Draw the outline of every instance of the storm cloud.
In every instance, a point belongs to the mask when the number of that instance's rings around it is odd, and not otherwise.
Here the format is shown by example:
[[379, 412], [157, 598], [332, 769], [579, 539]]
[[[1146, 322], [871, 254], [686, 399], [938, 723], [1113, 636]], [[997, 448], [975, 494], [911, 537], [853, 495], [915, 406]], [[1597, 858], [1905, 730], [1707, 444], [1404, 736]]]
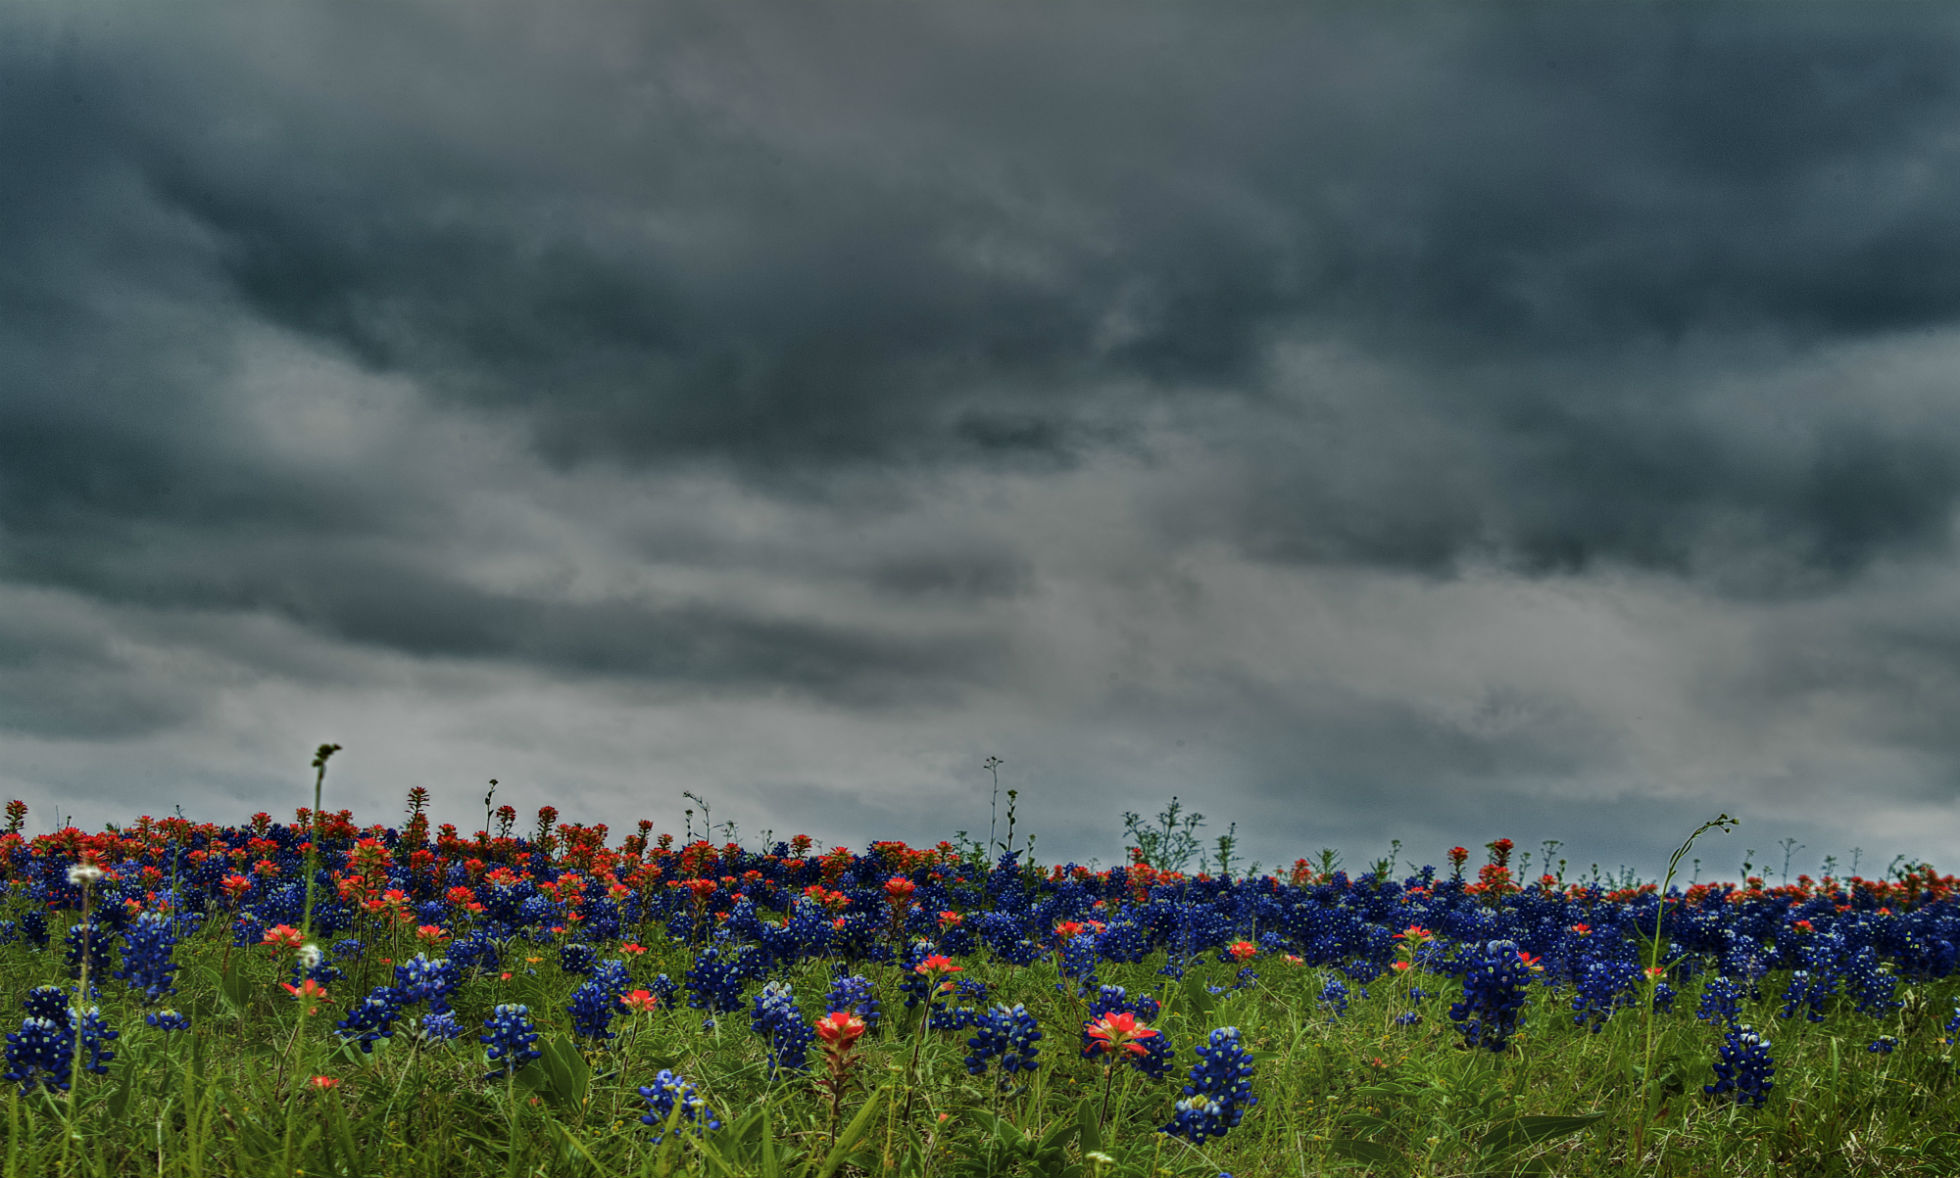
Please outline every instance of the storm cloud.
[[1306, 5], [855, 6], [415, 4], [120, 9], [17, 6], [0, 19], [0, 788], [96, 822], [167, 806], [287, 809], [314, 744], [342, 742], [333, 786], [346, 804], [383, 811], [419, 783], [464, 822], [482, 784], [589, 819], [678, 826], [685, 788], [744, 830], [935, 839], [988, 822], [987, 754], [999, 755], [1048, 856], [1118, 858], [1121, 810], [1153, 812], [1175, 792], [1269, 863], [1329, 844], [1372, 857], [1398, 837], [1421, 859], [1503, 834], [1652, 868], [1682, 831], [1725, 808], [1752, 840], [1933, 857], [1960, 826], [1960, 626], [1952, 523], [1960, 486], [1959, 19], [1937, 7], [1380, 10]]

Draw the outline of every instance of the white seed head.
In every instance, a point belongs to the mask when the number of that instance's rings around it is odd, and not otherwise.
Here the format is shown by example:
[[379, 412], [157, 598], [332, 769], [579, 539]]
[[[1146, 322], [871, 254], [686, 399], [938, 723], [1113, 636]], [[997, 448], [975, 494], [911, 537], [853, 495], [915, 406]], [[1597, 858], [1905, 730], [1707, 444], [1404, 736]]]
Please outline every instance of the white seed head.
[[103, 875], [101, 867], [86, 863], [78, 863], [68, 867], [66, 875], [70, 885], [84, 887], [91, 886], [100, 881]]
[[319, 964], [322, 954], [317, 944], [309, 943], [300, 947], [297, 951], [297, 958], [302, 969], [310, 971]]

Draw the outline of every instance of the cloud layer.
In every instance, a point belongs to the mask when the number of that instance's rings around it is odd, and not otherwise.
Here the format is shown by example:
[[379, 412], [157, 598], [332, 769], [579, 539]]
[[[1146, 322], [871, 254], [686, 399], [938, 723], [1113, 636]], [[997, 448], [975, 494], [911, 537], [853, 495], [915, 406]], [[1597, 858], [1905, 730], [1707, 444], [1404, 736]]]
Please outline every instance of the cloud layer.
[[1955, 18], [1937, 9], [1389, 12], [1277, 5], [1202, 13], [1179, 6], [778, 9], [743, 4], [557, 7], [471, 3], [148, 13], [16, 8], [0, 28], [0, 787], [95, 822], [180, 803], [209, 817], [290, 806], [314, 743], [343, 742], [334, 788], [365, 809], [424, 783], [465, 822], [482, 785], [594, 819], [680, 825], [680, 790], [709, 793], [719, 820], [858, 843], [984, 827], [993, 753], [1050, 856], [1117, 858], [1121, 813], [1183, 797], [1269, 862], [1330, 844], [1372, 857], [1398, 837], [1423, 861], [1453, 842], [1559, 837], [1576, 857], [1654, 866], [1679, 833], [1721, 808], [1746, 818], [1742, 839], [1932, 857], [1957, 822], [1954, 504], [1960, 493], [1960, 150]]

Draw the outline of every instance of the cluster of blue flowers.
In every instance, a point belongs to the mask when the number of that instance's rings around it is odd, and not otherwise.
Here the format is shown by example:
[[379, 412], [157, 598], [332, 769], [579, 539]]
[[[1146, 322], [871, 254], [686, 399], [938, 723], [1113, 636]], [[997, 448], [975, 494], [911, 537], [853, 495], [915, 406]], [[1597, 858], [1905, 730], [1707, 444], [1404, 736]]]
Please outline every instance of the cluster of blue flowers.
[[500, 1066], [485, 1074], [486, 1079], [507, 1078], [531, 1061], [541, 1057], [541, 1052], [533, 1046], [539, 1035], [530, 1019], [528, 1007], [520, 1004], [498, 1004], [484, 1023], [485, 1033], [478, 1037], [486, 1046], [487, 1061]]
[[1574, 1025], [1589, 1026], [1594, 1034], [1600, 1033], [1614, 1010], [1635, 1005], [1637, 998], [1640, 966], [1625, 955], [1613, 954], [1582, 959], [1572, 1004]]
[[618, 1009], [618, 992], [603, 979], [593, 978], [579, 985], [573, 992], [567, 1011], [571, 1018], [574, 1033], [580, 1037], [602, 1043], [615, 1037], [616, 1033], [608, 1028]]
[[1032, 1072], [1038, 1068], [1038, 1041], [1044, 1036], [1035, 1020], [1021, 1003], [1011, 1007], [997, 1004], [981, 1015], [975, 1025], [976, 1034], [967, 1040], [970, 1052], [964, 1060], [970, 1074], [984, 1074], [993, 1060], [998, 1059], [1001, 1072], [1001, 1082], [1004, 1086], [1012, 1075], [1023, 1071]]
[[652, 1141], [658, 1145], [670, 1126], [689, 1129], [697, 1135], [721, 1128], [721, 1123], [698, 1094], [693, 1085], [667, 1068], [659, 1072], [651, 1086], [641, 1086], [638, 1091], [648, 1103], [650, 1109], [638, 1119], [653, 1129]]
[[348, 1009], [346, 1016], [335, 1025], [343, 1041], [356, 1044], [365, 1055], [371, 1053], [376, 1040], [392, 1037], [394, 1023], [401, 1013], [404, 1000], [403, 992], [393, 986], [380, 985]]
[[827, 1011], [844, 1011], [852, 1013], [864, 1021], [868, 1029], [875, 1029], [881, 1017], [881, 1005], [872, 983], [862, 975], [847, 975], [836, 977], [825, 1001]]
[[1448, 1016], [1458, 1024], [1467, 1047], [1485, 1047], [1494, 1052], [1502, 1052], [1517, 1029], [1529, 989], [1529, 971], [1520, 957], [1517, 943], [1507, 940], [1495, 940], [1488, 943], [1483, 952], [1474, 957], [1464, 975], [1462, 1000], [1452, 1005]]
[[1774, 1062], [1769, 1053], [1771, 1044], [1747, 1025], [1730, 1026], [1713, 1068], [1717, 1083], [1703, 1086], [1705, 1094], [1716, 1096], [1729, 1095], [1739, 1104], [1760, 1108], [1766, 1102], [1769, 1090], [1773, 1087]]
[[80, 1012], [69, 1005], [66, 992], [50, 985], [31, 989], [21, 1002], [26, 1015], [17, 1031], [6, 1034], [5, 1057], [9, 1066], [4, 1079], [18, 1083], [24, 1093], [40, 1085], [51, 1090], [66, 1090], [70, 1084], [78, 1034], [86, 1057], [82, 1069], [99, 1075], [107, 1073], [107, 1064], [116, 1054], [108, 1046], [120, 1033], [110, 1028], [94, 1006]]
[[1734, 1025], [1739, 1016], [1739, 1004], [1744, 996], [1741, 986], [1725, 976], [1717, 975], [1711, 977], [1705, 982], [1697, 1011], [1697, 1019], [1706, 1022], [1717, 1022], [1730, 1026]]
[[802, 1071], [807, 1065], [807, 1048], [816, 1035], [796, 1004], [791, 986], [784, 982], [768, 982], [754, 1000], [752, 1030], [766, 1038], [769, 1049], [769, 1066], [772, 1072], [778, 1070]]
[[171, 959], [177, 938], [172, 919], [156, 911], [139, 914], [126, 931], [122, 967], [114, 976], [126, 981], [131, 988], [140, 991], [146, 1004], [155, 1004], [166, 994], [174, 993], [173, 976], [178, 968]]
[[1191, 1068], [1183, 1097], [1176, 1104], [1171, 1122], [1161, 1131], [1197, 1143], [1209, 1137], [1218, 1137], [1239, 1124], [1246, 1110], [1259, 1102], [1250, 1089], [1254, 1066], [1252, 1056], [1241, 1044], [1238, 1028], [1229, 1026], [1212, 1031], [1206, 1044], [1195, 1048], [1200, 1061]]

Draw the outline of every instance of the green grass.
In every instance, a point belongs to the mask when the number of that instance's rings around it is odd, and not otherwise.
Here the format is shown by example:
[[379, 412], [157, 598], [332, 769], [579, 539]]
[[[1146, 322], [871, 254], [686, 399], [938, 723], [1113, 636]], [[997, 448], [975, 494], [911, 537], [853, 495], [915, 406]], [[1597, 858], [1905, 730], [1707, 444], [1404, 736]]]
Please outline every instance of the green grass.
[[[989, 982], [997, 1000], [1025, 1002], [1047, 1032], [1035, 1081], [1005, 1096], [965, 1071], [966, 1031], [927, 1034], [914, 1081], [907, 1081], [913, 1040], [891, 965], [860, 967], [879, 984], [887, 1024], [867, 1037], [856, 1089], [843, 1102], [843, 1148], [833, 1149], [826, 1106], [809, 1073], [770, 1075], [745, 1011], [704, 1032], [701, 1013], [681, 1007], [614, 1022], [621, 1036], [589, 1063], [573, 1049], [563, 1011], [572, 987], [548, 946], [533, 947], [535, 975], [515, 953], [515, 977], [466, 982], [456, 1006], [472, 1037], [426, 1049], [399, 1035], [368, 1056], [338, 1044], [330, 1029], [339, 1005], [296, 1032], [298, 1007], [278, 984], [289, 964], [257, 949], [229, 952], [210, 931], [180, 943], [177, 1008], [193, 1015], [194, 1030], [170, 1035], [145, 1026], [134, 993], [103, 978], [102, 1011], [121, 1032], [108, 1076], [80, 1076], [70, 1137], [65, 1104], [6, 1085], [5, 1176], [58, 1174], [608, 1174], [808, 1174], [949, 1175], [992, 1173], [1133, 1175], [1504, 1174], [1960, 1173], [1953, 1056], [1941, 1029], [1960, 989], [1950, 981], [1905, 987], [1906, 1008], [1884, 1021], [1838, 1010], [1824, 1025], [1774, 1017], [1782, 979], [1772, 975], [1742, 1016], [1771, 1038], [1778, 1071], [1769, 1105], [1757, 1111], [1703, 1096], [1721, 1032], [1693, 1018], [1698, 982], [1655, 1022], [1653, 1090], [1662, 1095], [1639, 1159], [1630, 1153], [1643, 1103], [1641, 1010], [1619, 1010], [1597, 1036], [1572, 1025], [1569, 993], [1535, 986], [1522, 1029], [1505, 1054], [1464, 1050], [1447, 1013], [1458, 984], [1431, 976], [1419, 1026], [1394, 1025], [1406, 979], [1384, 975], [1337, 1020], [1318, 1002], [1323, 972], [1260, 956], [1256, 985], [1213, 997], [1204, 984], [1230, 985], [1237, 966], [1204, 960], [1180, 984], [1157, 974], [1162, 955], [1136, 966], [1103, 966], [1101, 980], [1167, 999], [1158, 1025], [1178, 1047], [1176, 1079], [1153, 1084], [1125, 1068], [1117, 1078], [1120, 1118], [1098, 1125], [1104, 1071], [1074, 1051], [1080, 1009], [1057, 992], [1051, 963], [1016, 969], [975, 953], [965, 975]], [[1158, 1132], [1205, 1032], [1234, 1024], [1258, 1055], [1257, 1105], [1234, 1132], [1195, 1148]], [[551, 1050], [510, 1085], [489, 1081], [474, 1029], [497, 1001], [528, 1003]], [[664, 1067], [686, 1076], [725, 1124], [703, 1141], [677, 1133], [653, 1147], [637, 1090]], [[58, 958], [17, 944], [0, 947], [0, 994], [17, 996], [36, 984], [62, 984]], [[811, 1018], [829, 985], [826, 963], [806, 962], [786, 975]], [[632, 965], [636, 980], [687, 969], [687, 948], [663, 942]], [[1865, 1049], [1881, 1033], [1901, 1041], [1891, 1056]], [[336, 999], [365, 993], [352, 976], [334, 987]], [[340, 1079], [330, 1091], [312, 1087], [314, 1075]]]

